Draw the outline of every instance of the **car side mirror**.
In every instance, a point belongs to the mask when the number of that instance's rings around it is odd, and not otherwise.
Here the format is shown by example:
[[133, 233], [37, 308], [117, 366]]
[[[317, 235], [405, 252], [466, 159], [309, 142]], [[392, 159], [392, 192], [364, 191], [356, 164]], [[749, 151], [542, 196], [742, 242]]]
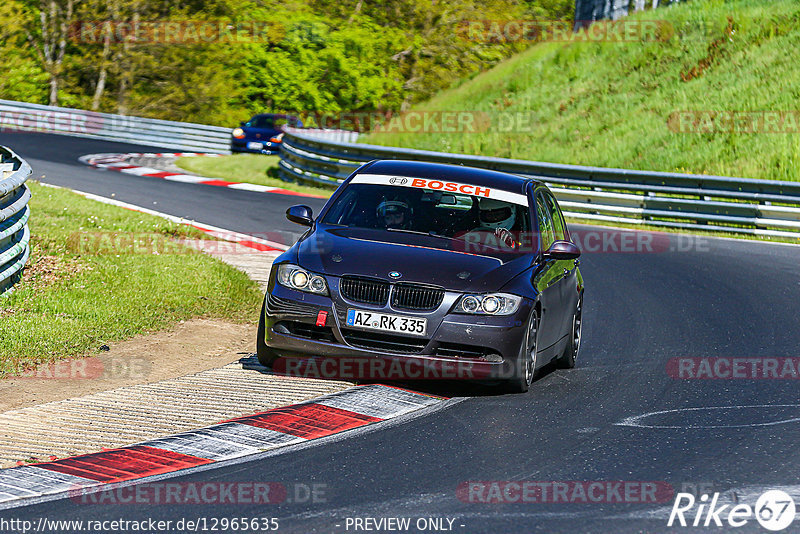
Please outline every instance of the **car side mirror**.
[[313, 222], [313, 213], [310, 207], [303, 205], [295, 205], [287, 209], [286, 214], [287, 219], [292, 222], [306, 226], [312, 226]]
[[565, 260], [576, 259], [581, 255], [581, 251], [574, 243], [567, 241], [555, 241], [544, 254], [545, 259]]

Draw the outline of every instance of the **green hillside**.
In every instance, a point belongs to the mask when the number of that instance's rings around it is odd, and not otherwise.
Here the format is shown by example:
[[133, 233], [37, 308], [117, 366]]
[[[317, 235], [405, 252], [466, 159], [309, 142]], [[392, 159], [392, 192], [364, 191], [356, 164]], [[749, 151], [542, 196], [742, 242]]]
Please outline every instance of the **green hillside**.
[[[483, 113], [495, 125], [484, 132], [426, 133], [373, 133], [362, 138], [363, 142], [433, 150], [567, 163], [800, 181], [800, 66], [800, 4], [795, 0], [696, 0], [635, 15], [632, 20], [660, 20], [661, 38], [634, 42], [543, 42], [485, 72], [417, 106], [415, 110], [459, 110]], [[517, 117], [515, 131], [500, 131], [498, 120]], [[723, 112], [739, 112], [732, 122]], [[714, 111], [706, 114], [681, 114], [681, 112]]]

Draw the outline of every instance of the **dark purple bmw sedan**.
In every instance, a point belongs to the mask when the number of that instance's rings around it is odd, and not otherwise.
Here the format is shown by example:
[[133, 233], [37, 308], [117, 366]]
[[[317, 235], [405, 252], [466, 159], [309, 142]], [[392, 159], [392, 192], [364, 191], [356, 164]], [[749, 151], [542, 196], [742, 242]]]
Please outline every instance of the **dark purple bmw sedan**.
[[574, 368], [580, 345], [584, 284], [578, 267], [580, 251], [572, 242], [564, 217], [552, 192], [538, 180], [505, 173], [460, 166], [407, 161], [374, 161], [361, 166], [338, 189], [315, 218], [308, 206], [293, 206], [286, 212], [289, 220], [309, 227], [305, 234], [275, 261], [260, 317], [257, 344], [258, 359], [265, 365], [276, 366], [280, 360], [300, 357], [330, 359], [357, 358], [371, 369], [379, 368], [374, 363], [391, 361], [409, 372], [397, 378], [416, 378], [407, 362], [419, 362], [418, 375], [428, 369], [468, 369], [467, 378], [501, 380], [512, 391], [527, 391], [538, 369], [553, 361], [562, 368]]

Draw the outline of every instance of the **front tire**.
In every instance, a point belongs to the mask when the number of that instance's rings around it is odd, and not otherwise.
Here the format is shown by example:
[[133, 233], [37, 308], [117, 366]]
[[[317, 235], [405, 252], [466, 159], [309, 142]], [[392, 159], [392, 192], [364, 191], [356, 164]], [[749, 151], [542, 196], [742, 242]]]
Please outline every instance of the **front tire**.
[[536, 359], [537, 339], [539, 320], [537, 311], [533, 310], [529, 319], [526, 328], [526, 333], [520, 348], [519, 354], [512, 371], [512, 376], [508, 381], [507, 386], [507, 390], [512, 393], [523, 393], [528, 391], [533, 381], [536, 371]]
[[259, 319], [259, 324], [257, 334], [256, 347], [256, 351], [259, 362], [266, 367], [271, 368], [278, 357], [266, 344], [264, 340], [265, 336], [265, 304], [262, 304], [262, 307]]
[[581, 295], [578, 300], [577, 306], [573, 315], [572, 327], [570, 333], [570, 337], [563, 353], [556, 361], [557, 367], [561, 369], [571, 369], [575, 367], [580, 348], [582, 324], [582, 304], [583, 296]]

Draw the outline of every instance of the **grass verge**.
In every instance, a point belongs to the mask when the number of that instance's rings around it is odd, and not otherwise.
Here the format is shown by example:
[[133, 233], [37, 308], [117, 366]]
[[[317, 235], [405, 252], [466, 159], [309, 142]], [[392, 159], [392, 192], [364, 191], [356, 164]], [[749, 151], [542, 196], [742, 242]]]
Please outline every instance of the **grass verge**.
[[332, 189], [311, 186], [285, 181], [279, 178], [277, 173], [280, 157], [276, 155], [242, 154], [234, 154], [215, 158], [203, 157], [183, 157], [176, 160], [176, 165], [187, 171], [203, 176], [280, 188], [312, 195], [329, 197], [333, 193]]
[[[572, 164], [798, 181], [800, 161], [800, 113], [797, 102], [800, 73], [796, 66], [800, 40], [800, 4], [795, 0], [775, 0], [768, 2], [752, 0], [697, 0], [632, 15], [629, 20], [661, 21], [673, 33], [664, 33], [661, 40], [602, 42], [541, 43], [485, 72], [417, 106], [417, 110], [462, 111], [490, 118], [489, 126], [481, 131], [452, 132], [374, 133], [361, 139], [364, 143]], [[742, 112], [732, 121], [726, 112]], [[706, 111], [720, 114], [687, 114]]]
[[91, 201], [69, 191], [42, 186], [34, 182], [30, 185], [32, 192], [30, 225], [32, 237], [32, 254], [22, 280], [13, 291], [0, 297], [0, 376], [18, 373], [33, 366], [96, 351], [105, 343], [167, 328], [179, 321], [195, 317], [223, 318], [240, 322], [256, 321], [261, 295], [256, 284], [240, 271], [217, 260], [176, 243], [173, 238], [203, 238], [202, 232], [163, 219]]

